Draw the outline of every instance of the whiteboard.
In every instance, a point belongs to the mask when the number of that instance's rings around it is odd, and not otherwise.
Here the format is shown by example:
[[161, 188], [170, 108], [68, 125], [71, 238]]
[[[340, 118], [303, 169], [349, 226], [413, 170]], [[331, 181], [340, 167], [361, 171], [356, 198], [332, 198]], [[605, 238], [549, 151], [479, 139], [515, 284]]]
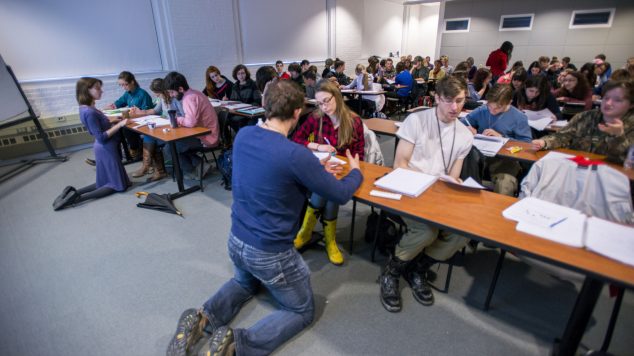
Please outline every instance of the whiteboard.
[[124, 70], [135, 72], [152, 71], [162, 71], [162, 65], [151, 0], [6, 0], [0, 0], [0, 52], [11, 66], [20, 82], [35, 80], [114, 74]]
[[28, 116], [28, 107], [15, 82], [6, 67], [4, 60], [0, 54], [0, 124], [1, 124]]
[[285, 62], [307, 59], [312, 62], [325, 60], [328, 54], [328, 24], [326, 0], [301, 1], [287, 0], [239, 0], [239, 8], [244, 60], [245, 64], [255, 64], [272, 63], [279, 59]]

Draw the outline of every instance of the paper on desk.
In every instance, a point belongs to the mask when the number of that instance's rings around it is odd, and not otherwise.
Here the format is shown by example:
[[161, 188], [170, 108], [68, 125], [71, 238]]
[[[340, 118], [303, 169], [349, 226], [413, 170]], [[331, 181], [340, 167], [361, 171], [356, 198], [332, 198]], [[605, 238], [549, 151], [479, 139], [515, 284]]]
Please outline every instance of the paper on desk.
[[528, 120], [528, 125], [538, 131], [543, 131], [547, 126], [551, 124], [552, 120], [551, 118], [542, 118], [540, 119]]
[[244, 103], [238, 103], [236, 104], [226, 105], [225, 107], [230, 110], [235, 110], [248, 107], [251, 107], [252, 105]]
[[[329, 152], [323, 152], [313, 151], [313, 154], [320, 160], [322, 160], [327, 157], [331, 155]], [[343, 160], [342, 160], [335, 156], [331, 156], [331, 158], [327, 161], [337, 163], [343, 165], [347, 164], [347, 162]]]
[[132, 119], [132, 121], [138, 124], [140, 124], [135, 127], [137, 128], [146, 125], [149, 123], [153, 122], [157, 126], [161, 126], [170, 125], [170, 121], [161, 117], [157, 115], [147, 115], [149, 116], [139, 117], [141, 118]]
[[551, 124], [551, 126], [556, 127], [563, 127], [567, 126], [568, 122], [567, 120], [557, 120]]
[[457, 180], [451, 176], [447, 175], [442, 175], [438, 178], [442, 181], [452, 184], [458, 185], [466, 188], [481, 189], [485, 189], [485, 187], [481, 185], [471, 177], [468, 178], [461, 183]]
[[374, 184], [380, 188], [412, 197], [416, 197], [423, 193], [428, 188], [438, 179], [438, 177], [419, 172], [401, 168], [397, 168], [385, 176], [377, 180]]
[[220, 100], [216, 99], [209, 99], [209, 100], [213, 107], [218, 107], [222, 105], [222, 102]]
[[538, 111], [526, 110], [523, 111], [526, 115], [529, 121], [534, 120], [538, 120], [546, 118], [548, 118], [552, 120], [556, 118], [556, 116], [548, 109], [547, 108]]
[[583, 247], [584, 227], [586, 216], [577, 210], [542, 200], [532, 197], [528, 197], [521, 200], [512, 205], [501, 213], [504, 217], [518, 222], [516, 230], [560, 243], [576, 247]]
[[586, 247], [590, 250], [623, 263], [630, 265], [634, 265], [634, 227], [622, 225], [594, 217], [590, 217], [587, 221], [586, 234]]
[[487, 136], [480, 134], [475, 134], [473, 144], [483, 155], [491, 157], [495, 156], [497, 153], [504, 145], [510, 139], [502, 137]]

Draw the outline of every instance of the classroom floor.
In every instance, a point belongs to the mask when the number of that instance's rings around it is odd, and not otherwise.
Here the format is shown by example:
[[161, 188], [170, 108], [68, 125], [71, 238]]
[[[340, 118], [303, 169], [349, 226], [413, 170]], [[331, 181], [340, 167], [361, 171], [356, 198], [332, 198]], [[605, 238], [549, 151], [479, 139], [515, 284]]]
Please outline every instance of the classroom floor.
[[[206, 190], [176, 200], [185, 217], [137, 208], [135, 191], [174, 192], [177, 186], [169, 179], [146, 185], [139, 180], [126, 192], [58, 212], [52, 210], [51, 203], [66, 185], [82, 186], [94, 183], [94, 168], [85, 164], [84, 159], [92, 156], [91, 147], [68, 153], [69, 162], [42, 164], [0, 184], [0, 355], [164, 355], [181, 311], [191, 307], [198, 307], [232, 275], [232, 267], [226, 252], [226, 240], [230, 225], [231, 194], [220, 186], [220, 174], [216, 171], [205, 180]], [[512, 256], [507, 257], [489, 312], [483, 312], [482, 306], [498, 254], [498, 250], [480, 246], [475, 254], [468, 250], [462, 266], [454, 268], [449, 294], [435, 292], [436, 303], [428, 308], [417, 303], [401, 280], [404, 307], [402, 313], [387, 313], [380, 304], [376, 280], [385, 257], [379, 255], [377, 263], [370, 262], [370, 247], [362, 240], [369, 208], [360, 205], [355, 233], [355, 253], [351, 257], [347, 251], [352, 203], [340, 210], [338, 233], [347, 261], [341, 268], [330, 264], [322, 247], [318, 245], [305, 252], [304, 256], [311, 270], [317, 312], [314, 324], [278, 349], [276, 355], [548, 355], [554, 338], [561, 336], [580, 284], [553, 277], [542, 269], [529, 266]], [[629, 290], [625, 296], [610, 349], [616, 355], [634, 355], [634, 297]], [[582, 343], [593, 350], [600, 347], [613, 303], [605, 287]], [[272, 310], [271, 300], [264, 294], [248, 302], [231, 326], [246, 328]], [[393, 139], [381, 136], [380, 141], [389, 165], [393, 159]], [[443, 285], [446, 268], [444, 264], [438, 271], [437, 285]], [[137, 168], [136, 164], [127, 167], [128, 173]]]

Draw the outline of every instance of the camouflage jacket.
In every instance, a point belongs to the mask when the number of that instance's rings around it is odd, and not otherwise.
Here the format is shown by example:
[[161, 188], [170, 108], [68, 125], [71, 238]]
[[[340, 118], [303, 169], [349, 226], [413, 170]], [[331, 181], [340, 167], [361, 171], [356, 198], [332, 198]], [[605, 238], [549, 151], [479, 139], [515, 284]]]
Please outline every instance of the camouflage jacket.
[[628, 111], [621, 119], [624, 125], [624, 134], [616, 137], [605, 133], [599, 130], [598, 124], [603, 122], [603, 116], [599, 108], [577, 114], [570, 121], [567, 126], [562, 129], [558, 132], [542, 138], [546, 144], [545, 149], [567, 148], [575, 150], [584, 151], [607, 156], [606, 160], [615, 163], [622, 164], [627, 154], [628, 147], [634, 143], [634, 110]]

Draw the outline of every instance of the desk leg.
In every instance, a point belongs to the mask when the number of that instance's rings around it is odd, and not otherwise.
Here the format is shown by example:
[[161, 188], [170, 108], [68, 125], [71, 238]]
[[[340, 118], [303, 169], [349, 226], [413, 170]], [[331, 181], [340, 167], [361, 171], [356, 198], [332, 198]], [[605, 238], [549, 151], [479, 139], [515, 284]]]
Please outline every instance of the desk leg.
[[354, 232], [355, 224], [356, 210], [356, 206], [357, 202], [354, 198], [353, 201], [352, 215], [351, 226], [350, 235], [349, 248], [349, 252], [351, 256], [353, 253], [353, 246]]
[[559, 344], [555, 344], [552, 355], [561, 356], [575, 355], [581, 340], [601, 292], [604, 282], [596, 280], [586, 275], [581, 291], [578, 296], [574, 307], [561, 340]]
[[200, 189], [200, 185], [195, 185], [187, 189], [184, 188], [183, 176], [181, 171], [180, 166], [179, 158], [175, 141], [170, 141], [169, 143], [172, 156], [173, 167], [178, 187], [178, 192], [170, 195], [172, 199], [176, 199], [198, 190]]

